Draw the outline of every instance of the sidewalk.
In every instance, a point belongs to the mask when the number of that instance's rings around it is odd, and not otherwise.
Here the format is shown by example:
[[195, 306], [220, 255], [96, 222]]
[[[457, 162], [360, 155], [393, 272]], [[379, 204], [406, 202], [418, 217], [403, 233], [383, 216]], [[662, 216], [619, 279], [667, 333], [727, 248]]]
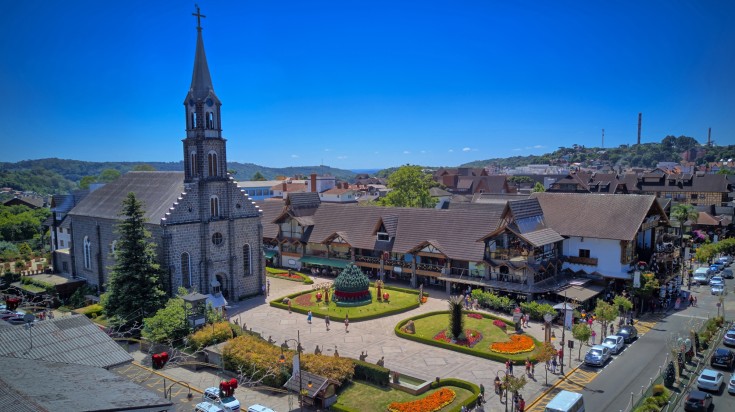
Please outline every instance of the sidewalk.
[[[237, 319], [241, 325], [261, 334], [265, 338], [271, 337], [277, 342], [296, 338], [296, 330], [300, 332], [301, 342], [306, 352], [313, 352], [317, 344], [325, 355], [333, 354], [336, 347], [341, 355], [357, 359], [364, 350], [368, 353], [367, 362], [375, 362], [384, 356], [386, 367], [407, 375], [427, 380], [453, 377], [484, 385], [487, 404], [492, 405], [499, 400], [492, 390], [494, 379], [500, 370], [505, 371], [503, 364], [474, 356], [422, 344], [397, 337], [392, 329], [400, 320], [426, 312], [448, 310], [448, 294], [431, 288], [429, 300], [419, 308], [392, 316], [361, 322], [351, 322], [349, 333], [345, 333], [344, 328], [334, 327], [327, 331], [322, 319], [315, 319], [311, 325], [307, 323], [306, 316], [295, 312], [290, 314], [286, 311], [270, 307], [263, 296], [236, 303], [228, 310], [231, 322]], [[305, 290], [310, 290], [312, 286], [270, 277], [271, 293], [268, 300]], [[537, 366], [535, 375], [521, 392], [525, 400], [533, 400], [545, 390], [543, 366]], [[544, 337], [543, 324], [532, 321], [529, 328], [524, 328], [525, 332], [543, 342]], [[568, 366], [569, 354], [565, 344], [564, 368], [565, 374], [578, 365], [577, 356], [579, 342], [575, 342], [575, 347], [572, 351], [572, 366]], [[553, 326], [556, 337], [554, 341], [556, 348], [561, 343], [562, 329], [558, 326]], [[314, 277], [315, 283], [330, 282], [334, 279]], [[515, 365], [515, 375], [525, 373], [523, 366]], [[549, 385], [553, 384], [560, 376], [549, 374]], [[565, 339], [573, 339], [570, 331], [566, 331]], [[510, 319], [509, 315], [492, 313]]]

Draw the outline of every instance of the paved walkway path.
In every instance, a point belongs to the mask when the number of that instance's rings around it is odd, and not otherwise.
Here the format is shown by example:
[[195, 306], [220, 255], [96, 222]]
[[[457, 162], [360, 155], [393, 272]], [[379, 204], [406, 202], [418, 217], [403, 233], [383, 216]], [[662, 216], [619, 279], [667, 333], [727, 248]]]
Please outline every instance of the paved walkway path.
[[[240, 324], [262, 334], [266, 339], [270, 336], [277, 342], [282, 342], [286, 339], [295, 339], [298, 330], [305, 351], [311, 353], [317, 344], [325, 355], [331, 355], [337, 348], [340, 355], [357, 359], [364, 350], [368, 353], [367, 362], [375, 362], [384, 357], [386, 367], [404, 374], [432, 381], [437, 377], [446, 378], [458, 378], [485, 385], [488, 405], [498, 405], [499, 401], [493, 391], [493, 381], [499, 370], [504, 370], [504, 365], [490, 360], [430, 346], [397, 337], [392, 329], [400, 320], [422, 313], [448, 309], [447, 293], [431, 289], [427, 303], [416, 309], [392, 316], [361, 322], [351, 322], [348, 334], [341, 323], [333, 322], [328, 332], [322, 318], [315, 318], [312, 324], [307, 324], [306, 315], [294, 313], [272, 307], [261, 297], [235, 303], [229, 311], [231, 321], [238, 319]], [[271, 284], [270, 300], [303, 290], [310, 290], [312, 286], [269, 277]], [[543, 393], [547, 388], [544, 384], [544, 367], [537, 367], [536, 373], [521, 393], [528, 403]], [[541, 323], [531, 321], [530, 327], [524, 330], [542, 342], [544, 334]], [[575, 346], [572, 356], [572, 367], [578, 366], [576, 356], [578, 351]], [[561, 342], [561, 328], [557, 326], [555, 330], [556, 342]], [[569, 355], [565, 352], [565, 373], [569, 371]], [[549, 384], [555, 383], [559, 376], [549, 373]], [[523, 374], [525, 369], [521, 366], [515, 366], [515, 375]], [[332, 281], [332, 278], [314, 278], [315, 283]], [[572, 339], [571, 332], [567, 331], [566, 340]]]

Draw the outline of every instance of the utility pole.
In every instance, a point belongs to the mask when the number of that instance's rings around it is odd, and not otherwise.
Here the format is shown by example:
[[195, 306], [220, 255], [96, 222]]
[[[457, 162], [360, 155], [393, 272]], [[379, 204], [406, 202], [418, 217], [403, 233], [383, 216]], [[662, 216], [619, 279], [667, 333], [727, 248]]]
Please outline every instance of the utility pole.
[[[565, 289], [564, 300], [564, 318], [562, 323], [563, 327], [562, 331], [561, 348], [563, 350], [565, 342], [565, 332], [567, 325], [566, 326], [567, 310], [568, 310], [567, 303], [567, 292]], [[561, 375], [564, 375], [564, 366], [563, 357], [562, 355], [560, 358], [560, 371]], [[563, 355], [563, 351], [562, 354]]]
[[638, 116], [638, 127], [637, 140], [637, 144], [640, 145], [641, 143], [641, 135], [642, 117], [642, 113], [639, 113]]
[[602, 132], [602, 140], [601, 147], [604, 148], [604, 142], [605, 134], [605, 130], [603, 127]]

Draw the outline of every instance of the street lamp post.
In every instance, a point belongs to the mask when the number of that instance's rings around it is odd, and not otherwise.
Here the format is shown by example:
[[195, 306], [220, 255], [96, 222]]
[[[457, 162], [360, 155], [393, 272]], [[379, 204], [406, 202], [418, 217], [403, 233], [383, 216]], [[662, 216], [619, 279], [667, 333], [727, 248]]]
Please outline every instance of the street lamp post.
[[[563, 350], [565, 340], [566, 320], [568, 307], [567, 309], [567, 292], [565, 289], [563, 310], [564, 312], [563, 323], [561, 343], [561, 347]], [[560, 368], [560, 372], [563, 377], [564, 374], [564, 367], [563, 356], [559, 357]]]
[[[508, 410], [508, 406], [507, 402], [508, 398], [508, 376], [506, 372], [502, 370], [498, 370], [498, 371], [495, 376], [499, 378], [499, 374], [502, 373], [504, 374], [504, 378], [501, 381], [501, 389], [505, 394], [505, 412], [509, 411]], [[502, 398], [502, 393], [499, 395], [501, 400]], [[505, 386], [505, 388], [502, 387]]]
[[545, 342], [547, 343], [551, 342], [551, 322], [553, 318], [553, 317], [550, 313], [546, 313], [543, 317], [545, 324]]
[[[295, 342], [297, 346], [296, 346], [299, 380], [299, 398], [300, 411], [303, 411], [303, 383], [301, 367], [301, 360], [300, 355], [303, 349], [300, 343], [300, 332], [301, 331], [297, 330], [297, 339], [285, 339], [283, 346], [287, 348], [289, 342]], [[281, 364], [285, 363], [285, 357], [283, 353], [281, 353], [279, 360]], [[312, 382], [310, 381], [306, 384], [310, 389], [312, 386]]]

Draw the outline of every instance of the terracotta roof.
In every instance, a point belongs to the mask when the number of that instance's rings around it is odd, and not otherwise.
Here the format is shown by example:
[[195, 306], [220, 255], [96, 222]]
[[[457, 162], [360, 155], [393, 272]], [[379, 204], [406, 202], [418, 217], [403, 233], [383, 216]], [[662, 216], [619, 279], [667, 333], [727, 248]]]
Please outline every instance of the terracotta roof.
[[347, 192], [353, 192], [356, 190], [352, 189], [347, 189], [334, 187], [330, 189], [323, 192], [321, 193], [333, 195], [338, 195], [343, 194]]
[[556, 193], [542, 193], [533, 193], [531, 197], [537, 199], [542, 208], [547, 224], [563, 236], [574, 236], [594, 238], [626, 240], [633, 240], [649, 212], [653, 208], [665, 216], [653, 195], [601, 194]]

